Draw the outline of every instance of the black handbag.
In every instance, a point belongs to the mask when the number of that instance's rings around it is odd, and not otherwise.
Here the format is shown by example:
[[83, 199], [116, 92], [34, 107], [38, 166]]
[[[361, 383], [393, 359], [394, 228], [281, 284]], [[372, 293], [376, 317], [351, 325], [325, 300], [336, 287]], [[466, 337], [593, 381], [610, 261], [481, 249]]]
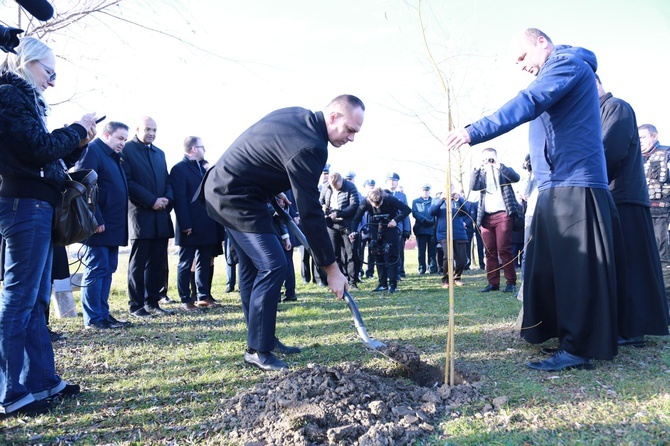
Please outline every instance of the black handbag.
[[98, 224], [95, 218], [95, 212], [98, 198], [97, 173], [92, 169], [86, 169], [66, 174], [67, 179], [58, 204], [54, 210], [53, 235], [53, 243], [58, 246], [65, 246], [83, 241], [93, 235], [98, 228]]

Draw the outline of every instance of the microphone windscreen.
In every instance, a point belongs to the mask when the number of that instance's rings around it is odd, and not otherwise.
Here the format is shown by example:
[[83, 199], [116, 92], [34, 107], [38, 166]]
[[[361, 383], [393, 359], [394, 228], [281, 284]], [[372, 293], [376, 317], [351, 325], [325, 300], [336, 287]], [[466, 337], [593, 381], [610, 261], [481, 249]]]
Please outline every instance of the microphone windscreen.
[[46, 0], [16, 0], [18, 4], [22, 6], [26, 11], [36, 18], [41, 21], [46, 21], [52, 18], [54, 13], [54, 10], [51, 4]]

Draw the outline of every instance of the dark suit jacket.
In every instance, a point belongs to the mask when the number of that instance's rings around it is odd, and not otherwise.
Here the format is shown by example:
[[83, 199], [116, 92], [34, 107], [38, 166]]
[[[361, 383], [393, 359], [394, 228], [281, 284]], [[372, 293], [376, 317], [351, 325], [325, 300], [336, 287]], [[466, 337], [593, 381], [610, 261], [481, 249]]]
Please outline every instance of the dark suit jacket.
[[242, 232], [263, 233], [273, 233], [272, 219], [267, 210], [267, 202], [277, 194], [290, 188], [294, 194], [304, 232], [319, 265], [329, 265], [335, 261], [333, 249], [328, 236], [319, 200], [318, 184], [327, 159], [328, 135], [323, 113], [310, 111], [302, 108], [294, 107], [274, 111], [246, 130], [227, 150], [205, 177], [200, 200], [205, 201], [210, 216], [225, 226]]
[[74, 170], [94, 169], [98, 176], [98, 200], [95, 217], [99, 225], [105, 225], [105, 232], [94, 234], [83, 242], [88, 245], [99, 246], [126, 246], [128, 241], [128, 188], [124, 170], [121, 165], [121, 158], [105, 142], [98, 138], [89, 144], [81, 159], [76, 164]]
[[[163, 151], [152, 145], [148, 148], [136, 138], [126, 144], [122, 153], [122, 162], [128, 183], [130, 201], [128, 218], [129, 222], [130, 239], [157, 239], [174, 237], [174, 229], [170, 216], [173, 200], [173, 192], [170, 185], [165, 156]], [[151, 208], [158, 197], [165, 197], [170, 200], [170, 204], [165, 210], [155, 211]]]
[[[198, 246], [217, 243], [217, 223], [207, 215], [206, 209], [196, 202], [191, 201], [204, 176], [197, 163], [184, 156], [183, 160], [175, 165], [170, 172], [170, 182], [174, 196], [174, 210], [176, 217], [176, 227], [175, 244], [182, 246]], [[191, 228], [193, 232], [188, 236], [181, 231]]]
[[[398, 227], [402, 234], [408, 235], [411, 234], [411, 225], [409, 217], [406, 217], [399, 223]], [[391, 195], [403, 203], [403, 204], [408, 205], [407, 197], [403, 192], [397, 191], [389, 191]]]

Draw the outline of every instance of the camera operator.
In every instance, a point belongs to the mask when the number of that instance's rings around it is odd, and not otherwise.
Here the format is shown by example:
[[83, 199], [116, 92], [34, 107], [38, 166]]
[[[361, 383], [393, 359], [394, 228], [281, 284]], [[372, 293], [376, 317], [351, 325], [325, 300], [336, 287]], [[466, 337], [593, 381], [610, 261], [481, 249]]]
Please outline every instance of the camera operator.
[[336, 256], [336, 260], [341, 270], [347, 277], [350, 288], [357, 288], [358, 278], [358, 273], [354, 259], [353, 240], [348, 237], [352, 219], [356, 213], [360, 203], [360, 196], [356, 187], [353, 182], [343, 180], [341, 174], [334, 172], [330, 174], [328, 186], [323, 188], [320, 197], [320, 201], [325, 215], [328, 232]]
[[379, 292], [387, 290], [391, 293], [396, 293], [397, 284], [399, 253], [398, 243], [399, 241], [398, 224], [410, 215], [412, 209], [407, 205], [380, 188], [376, 187], [370, 191], [365, 201], [360, 205], [351, 225], [352, 232], [348, 237], [353, 241], [357, 234], [356, 230], [362, 218], [366, 211], [370, 214], [371, 218], [370, 228], [371, 238], [369, 250], [375, 252], [375, 259], [379, 280], [379, 285], [374, 291]]

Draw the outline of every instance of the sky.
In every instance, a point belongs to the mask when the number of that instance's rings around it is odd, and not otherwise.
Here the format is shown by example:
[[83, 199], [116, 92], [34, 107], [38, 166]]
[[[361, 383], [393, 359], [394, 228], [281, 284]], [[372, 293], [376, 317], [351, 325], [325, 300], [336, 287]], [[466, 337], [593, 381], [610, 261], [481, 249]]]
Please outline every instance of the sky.
[[[450, 86], [454, 124], [459, 128], [497, 109], [532, 81], [532, 76], [518, 71], [508, 54], [509, 41], [520, 29], [539, 27], [557, 44], [583, 46], [597, 55], [604, 88], [633, 105], [639, 122], [657, 125], [661, 143], [670, 144], [668, 71], [670, 59], [666, 46], [670, 39], [670, 2], [659, 0], [528, 1], [524, 0], [421, 0], [423, 32], [419, 22], [418, 1], [386, 0], [341, 0], [333, 3], [320, 0], [197, 0], [122, 0], [112, 11], [124, 21], [105, 14], [89, 16], [47, 39], [57, 57], [58, 85], [45, 93], [53, 108], [48, 127], [55, 128], [78, 119], [90, 110], [136, 128], [139, 116], [150, 115], [157, 121], [158, 132], [155, 144], [166, 152], [169, 168], [183, 158], [183, 139], [190, 135], [201, 136], [207, 149], [206, 158], [214, 163], [241, 132], [268, 113], [282, 107], [299, 106], [318, 111], [341, 92], [357, 95], [367, 104], [365, 122], [355, 141], [340, 148], [329, 147], [331, 171], [355, 172], [358, 187], [369, 177], [382, 184], [387, 172], [397, 172], [410, 200], [419, 196], [422, 184], [431, 183], [434, 192], [445, 189], [447, 165], [452, 167], [454, 186], [460, 188], [459, 179], [467, 185], [472, 159], [478, 160], [482, 147], [496, 147], [501, 161], [519, 171], [527, 148], [527, 125], [483, 145], [449, 154], [443, 144], [448, 128], [446, 95], [441, 80]], [[0, 7], [0, 18], [7, 25], [15, 25], [16, 3], [7, 0]], [[55, 0], [56, 10], [63, 10], [75, 2]]]

